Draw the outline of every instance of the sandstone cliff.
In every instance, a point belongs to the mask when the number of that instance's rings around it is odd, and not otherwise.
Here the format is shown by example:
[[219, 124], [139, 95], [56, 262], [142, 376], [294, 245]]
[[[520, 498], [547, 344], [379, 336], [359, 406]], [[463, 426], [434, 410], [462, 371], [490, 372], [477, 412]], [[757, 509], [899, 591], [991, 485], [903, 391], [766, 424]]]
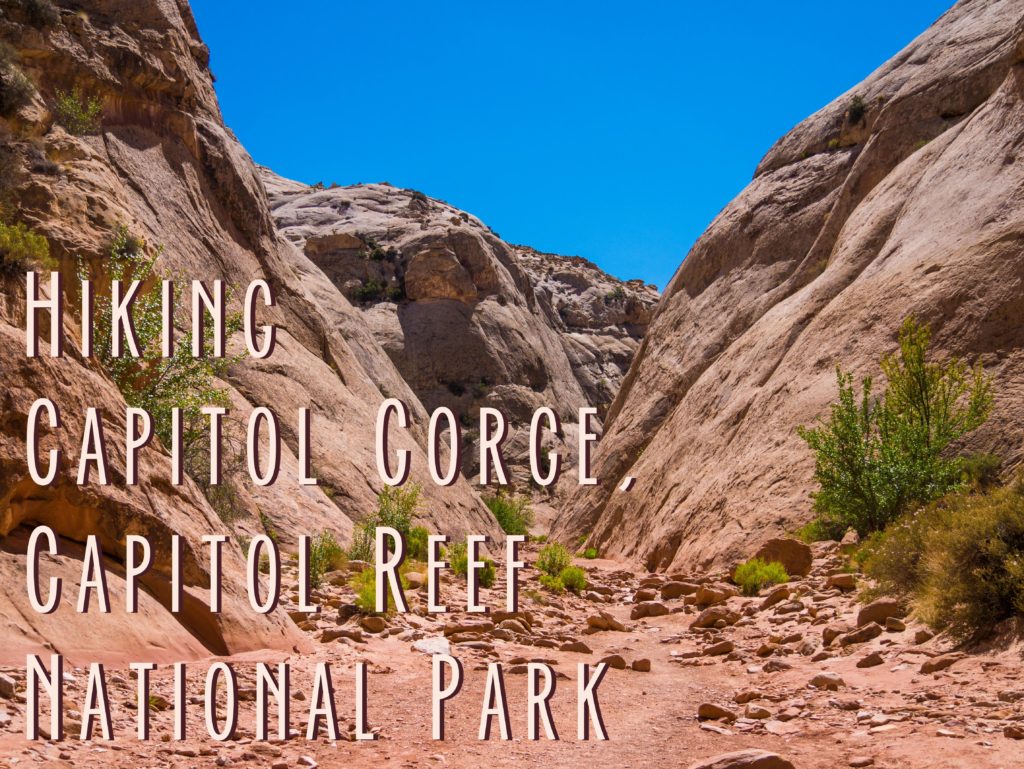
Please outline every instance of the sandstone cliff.
[[[657, 290], [638, 281], [620, 282], [583, 259], [556, 256], [506, 244], [475, 217], [420, 192], [379, 184], [327, 188], [307, 186], [281, 178], [264, 168], [263, 174], [278, 227], [364, 314], [368, 327], [427, 409], [446, 405], [462, 418], [471, 445], [480, 406], [499, 408], [518, 428], [509, 440], [508, 451], [514, 475], [521, 481], [528, 475], [526, 429], [535, 408], [550, 405], [566, 423], [566, 441], [550, 443], [570, 455], [577, 444], [571, 426], [580, 405], [607, 407], [634, 354], [657, 299]], [[465, 471], [474, 471], [476, 453], [469, 445]]]
[[[222, 121], [207, 66], [208, 56], [186, 2], [103, 0], [99, 2], [62, 2], [52, 18], [33, 17], [22, 3], [3, 3], [0, 31], [35, 90], [29, 103], [5, 121], [5, 153], [13, 168], [9, 177], [21, 218], [45, 235], [70, 284], [77, 254], [101, 267], [115, 225], [123, 223], [153, 246], [165, 246], [157, 270], [176, 279], [222, 279], [239, 287], [260, 276], [277, 292], [277, 307], [265, 318], [279, 327], [277, 352], [265, 361], [247, 360], [231, 369], [224, 383], [242, 420], [256, 404], [281, 414], [287, 451], [279, 484], [261, 488], [239, 483], [242, 533], [271, 527], [288, 543], [296, 534], [330, 529], [345, 541], [356, 521], [375, 508], [378, 489], [372, 442], [375, 413], [386, 392], [410, 403], [416, 425], [411, 436], [395, 433], [395, 447], [413, 450], [413, 480], [424, 481], [425, 503], [420, 518], [436, 531], [500, 533], [473, 489], [463, 481], [444, 489], [429, 483], [423, 449], [426, 412], [356, 311], [319, 268], [277, 233], [256, 168]], [[53, 396], [66, 414], [64, 446], [73, 467], [84, 405], [101, 406], [111, 436], [123, 431], [124, 400], [94, 362], [80, 359], [71, 327], [70, 354], [62, 360], [24, 361], [23, 333], [24, 282], [13, 278], [3, 282], [0, 321], [0, 366], [4, 388], [0, 450], [0, 531], [5, 537], [2, 654], [17, 656], [63, 637], [102, 639], [108, 657], [149, 646], [176, 655], [295, 644], [294, 628], [284, 615], [257, 618], [232, 587], [223, 616], [208, 619], [201, 607], [175, 618], [163, 611], [164, 591], [155, 577], [146, 611], [153, 617], [126, 632], [123, 623], [94, 613], [79, 619], [68, 605], [51, 618], [34, 615], [25, 605], [20, 547], [25, 525], [46, 521], [68, 540], [67, 572], [76, 571], [74, 550], [86, 532], [99, 532], [112, 566], [121, 560], [127, 533], [184, 534], [188, 541], [189, 586], [204, 597], [207, 580], [201, 534], [227, 530], [195, 486], [169, 487], [167, 453], [158, 445], [146, 450], [143, 484], [129, 494], [117, 486], [76, 488], [67, 472], [55, 488], [37, 489], [28, 478], [24, 458], [24, 426], [28, 405], [39, 395]], [[74, 91], [102, 102], [101, 127], [84, 135], [71, 135], [55, 122], [56, 94]], [[313, 458], [321, 487], [299, 487], [295, 480], [296, 407], [313, 409]], [[237, 547], [229, 547], [227, 556], [227, 582], [245, 586]], [[167, 574], [167, 551], [158, 550], [156, 572]], [[114, 477], [123, 477], [123, 457], [114, 454]]]
[[[1019, 407], [1024, 395], [1024, 257], [1024, 162], [1024, 5], [1010, 0], [974, 0], [958, 4], [871, 77], [793, 129], [763, 158], [750, 185], [718, 215], [678, 269], [610, 413], [596, 465], [602, 486], [577, 493], [555, 532], [565, 538], [585, 533], [609, 554], [635, 557], [653, 569], [701, 564], [749, 554], [751, 546], [811, 518], [812, 456], [793, 430], [822, 413], [835, 394], [834, 366], [838, 361], [858, 374], [876, 374], [879, 356], [893, 349], [900, 321], [910, 313], [931, 324], [939, 352], [980, 359], [995, 381], [994, 417], [970, 439], [973, 448], [996, 452], [1012, 467], [1024, 458], [1024, 420]], [[628, 474], [638, 479], [632, 492], [617, 491], [618, 479]]]

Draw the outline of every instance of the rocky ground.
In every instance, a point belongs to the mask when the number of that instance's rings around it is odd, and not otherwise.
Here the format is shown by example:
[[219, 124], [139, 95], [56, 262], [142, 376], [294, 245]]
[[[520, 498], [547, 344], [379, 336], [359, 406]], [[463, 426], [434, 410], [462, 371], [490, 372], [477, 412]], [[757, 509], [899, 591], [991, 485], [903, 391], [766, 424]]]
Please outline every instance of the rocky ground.
[[[322, 612], [292, 615], [316, 643], [316, 654], [286, 658], [271, 652], [231, 657], [239, 679], [240, 725], [230, 739], [219, 743], [207, 738], [202, 703], [207, 659], [190, 665], [188, 740], [172, 741], [171, 668], [160, 668], [152, 676], [152, 740], [140, 743], [135, 736], [136, 685], [128, 670], [107, 670], [116, 740], [77, 740], [87, 671], [73, 668], [65, 673], [68, 740], [27, 743], [24, 738], [24, 674], [9, 668], [0, 680], [0, 751], [9, 765], [81, 766], [101, 760], [105, 766], [507, 766], [514, 765], [579, 766], [590, 760], [603, 766], [830, 767], [1009, 767], [1018, 763], [1024, 736], [1024, 690], [1020, 650], [1011, 641], [982, 653], [962, 654], [949, 641], [907, 618], [894, 600], [858, 601], [858, 576], [848, 573], [838, 543], [816, 545], [808, 575], [746, 598], [715, 574], [638, 574], [608, 560], [578, 561], [589, 573], [590, 586], [581, 596], [543, 592], [532, 567], [523, 572], [520, 613], [506, 615], [502, 568], [493, 589], [481, 591], [489, 615], [459, 613], [466, 595], [460, 580], [445, 578], [441, 595], [452, 611], [444, 616], [426, 614], [423, 591], [410, 591], [411, 613], [383, 619], [354, 614], [348, 572], [331, 572], [316, 597]], [[318, 660], [332, 663], [342, 735], [354, 735], [354, 663], [367, 662], [369, 723], [379, 739], [369, 742], [304, 740], [313, 666]], [[254, 665], [260, 660], [292, 663], [291, 741], [254, 741]], [[543, 660], [555, 668], [559, 682], [551, 707], [560, 742], [526, 740], [526, 662]], [[609, 742], [576, 740], [576, 663], [601, 661], [612, 667], [598, 690]], [[430, 652], [446, 650], [462, 660], [467, 681], [447, 706], [445, 743], [430, 740]], [[496, 724], [489, 741], [477, 741], [486, 663], [502, 662], [511, 716], [512, 742], [500, 741]], [[529, 545], [525, 558], [532, 563], [539, 546]], [[799, 547], [785, 557], [801, 559]]]

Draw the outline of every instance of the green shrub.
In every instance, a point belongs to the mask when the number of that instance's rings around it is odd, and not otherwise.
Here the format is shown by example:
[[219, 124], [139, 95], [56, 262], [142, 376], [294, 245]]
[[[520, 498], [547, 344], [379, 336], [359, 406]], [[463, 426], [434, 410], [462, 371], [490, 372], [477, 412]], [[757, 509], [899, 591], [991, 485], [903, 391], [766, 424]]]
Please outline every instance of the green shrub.
[[542, 572], [554, 577], [556, 577], [567, 567], [571, 565], [572, 557], [569, 551], [561, 543], [553, 543], [546, 546], [539, 552], [536, 563], [536, 568]]
[[860, 122], [863, 118], [866, 112], [867, 107], [862, 97], [858, 95], [854, 95], [850, 101], [847, 112], [848, 117], [850, 124], [855, 124]]
[[466, 576], [468, 569], [468, 563], [467, 548], [465, 542], [455, 542], [446, 551], [446, 558], [454, 572], [460, 576]]
[[47, 239], [22, 223], [8, 225], [0, 222], [0, 272], [7, 274], [12, 274], [31, 265], [41, 265], [47, 263], [49, 259], [49, 245]]
[[789, 581], [789, 576], [781, 563], [775, 562], [767, 562], [759, 558], [753, 558], [737, 567], [733, 576], [733, 581], [740, 586], [744, 595], [751, 596], [757, 595], [762, 588], [769, 585], [781, 584]]
[[508, 534], [525, 535], [529, 533], [529, 527], [533, 525], [534, 518], [529, 498], [524, 495], [513, 495], [500, 490], [496, 495], [484, 499], [485, 503], [495, 517], [504, 532]]
[[937, 629], [948, 630], [955, 639], [966, 641], [985, 636], [998, 622], [1015, 615], [1024, 615], [1024, 485], [1018, 483], [979, 494], [953, 494], [902, 518], [865, 546], [864, 571], [878, 582], [880, 590], [912, 598], [922, 619]]
[[583, 569], [575, 566], [569, 566], [561, 570], [558, 578], [565, 589], [577, 594], [585, 590], [588, 584], [586, 573]]
[[605, 294], [605, 301], [608, 303], [619, 303], [624, 301], [627, 296], [625, 289], [620, 285], [616, 286]]
[[310, 545], [309, 567], [310, 583], [313, 587], [319, 587], [322, 583], [323, 576], [329, 571], [344, 567], [345, 563], [344, 552], [332, 533], [328, 531], [323, 531], [312, 539]]
[[597, 549], [593, 547], [588, 547], [583, 552], [582, 557], [586, 559], [595, 559], [599, 557], [599, 554]]
[[410, 539], [411, 523], [418, 511], [421, 492], [421, 485], [413, 483], [406, 487], [396, 487], [386, 486], [378, 495], [378, 510], [369, 516], [356, 527], [348, 556], [354, 560], [373, 562], [375, 558], [375, 533], [377, 527], [390, 527], [395, 529], [408, 544]]
[[564, 590], [564, 585], [559, 577], [544, 573], [540, 575], [539, 580], [543, 587], [558, 594]]
[[[229, 367], [244, 358], [244, 354], [213, 357], [214, 323], [204, 324], [204, 357], [193, 358], [191, 333], [185, 334], [169, 358], [162, 356], [162, 295], [155, 264], [162, 250], [158, 248], [147, 255], [144, 241], [130, 234], [125, 226], [119, 226], [113, 234], [108, 259], [92, 268], [82, 258], [77, 262], [80, 279], [138, 281], [147, 287], [139, 292], [133, 306], [133, 319], [140, 357], [125, 355], [114, 358], [111, 345], [112, 307], [110, 294], [99, 293], [95, 296], [93, 321], [95, 354], [130, 406], [142, 408], [151, 415], [155, 432], [164, 446], [171, 446], [173, 409], [181, 409], [181, 430], [185, 470], [208, 496], [223, 517], [238, 516], [237, 510], [230, 515], [221, 512], [238, 503], [230, 493], [221, 494], [209, 482], [209, 461], [208, 418], [201, 410], [206, 406], [231, 407], [230, 397], [217, 381]], [[229, 337], [242, 328], [241, 313], [233, 313], [226, 320], [225, 335]], [[228, 446], [222, 455], [227, 466], [239, 463], [239, 454]], [[173, 301], [177, 305], [180, 293], [175, 289]]]
[[[466, 543], [461, 542], [455, 542], [446, 551], [446, 558], [454, 572], [460, 576], [466, 576], [468, 572], [468, 555]], [[484, 565], [477, 573], [478, 584], [482, 587], [489, 588], [493, 586], [496, 576], [496, 567], [492, 559], [485, 557], [480, 559]]]
[[930, 330], [909, 317], [900, 328], [898, 355], [887, 355], [880, 364], [889, 386], [882, 399], [873, 399], [871, 377], [863, 378], [860, 398], [855, 395], [852, 375], [837, 367], [839, 398], [832, 406], [830, 416], [812, 429], [798, 428], [799, 433], [816, 455], [815, 478], [821, 489], [814, 495], [815, 509], [819, 515], [820, 533], [837, 539], [851, 526], [862, 536], [881, 529], [909, 508], [935, 499], [960, 486], [962, 459], [946, 457], [946, 447], [987, 420], [992, 402], [990, 380], [978, 365], [972, 370], [956, 358], [940, 363], [927, 363]]
[[406, 539], [406, 554], [407, 558], [418, 561], [426, 561], [428, 553], [428, 542], [429, 532], [425, 527], [417, 526], [410, 529]]
[[981, 491], [990, 489], [997, 485], [1002, 467], [1002, 461], [1000, 457], [992, 454], [980, 453], [966, 456], [961, 459], [961, 481], [968, 488]]
[[490, 588], [493, 586], [496, 576], [496, 567], [494, 563], [491, 559], [485, 557], [481, 559], [485, 565], [477, 573], [478, 582], [481, 587]]
[[96, 132], [100, 128], [102, 111], [102, 102], [97, 96], [84, 96], [76, 86], [70, 93], [60, 90], [56, 91], [56, 103], [55, 108], [56, 120], [70, 133], [76, 135], [83, 135]]
[[[376, 609], [376, 569], [368, 568], [354, 575], [349, 582], [355, 593], [354, 603], [359, 610], [366, 614], [377, 614]], [[406, 567], [403, 563], [403, 567], [399, 570], [399, 580], [404, 592], [409, 589], [409, 584], [405, 576]], [[389, 600], [387, 606], [387, 614], [391, 614], [396, 611], [393, 600]]]

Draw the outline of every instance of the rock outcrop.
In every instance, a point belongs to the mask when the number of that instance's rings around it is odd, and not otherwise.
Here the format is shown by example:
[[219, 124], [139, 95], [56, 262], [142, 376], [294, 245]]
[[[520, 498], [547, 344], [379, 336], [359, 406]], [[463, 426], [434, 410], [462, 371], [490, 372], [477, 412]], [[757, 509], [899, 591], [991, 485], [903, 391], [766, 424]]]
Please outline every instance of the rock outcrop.
[[[813, 458], [794, 430], [821, 415], [834, 397], [837, 362], [857, 375], [876, 374], [879, 357], [893, 349], [901, 320], [911, 313], [932, 326], [936, 351], [979, 360], [994, 378], [995, 406], [991, 420], [969, 438], [969, 448], [995, 452], [1012, 468], [1024, 458], [1024, 418], [1018, 406], [1024, 393], [1024, 256], [1024, 162], [1024, 9], [1019, 2], [982, 0], [960, 3], [868, 79], [793, 129], [763, 158], [750, 185], [719, 214], [688, 255], [674, 277], [611, 410], [595, 465], [602, 486], [578, 491], [554, 532], [565, 539], [585, 533], [606, 553], [635, 557], [651, 568], [724, 562], [752, 551], [758, 543], [810, 519]], [[631, 492], [617, 490], [625, 475], [637, 478]]]
[[[409, 433], [394, 431], [394, 447], [412, 450], [413, 480], [423, 481], [425, 500], [420, 517], [432, 530], [500, 534], [474, 489], [464, 482], [440, 489], [428, 481], [425, 450], [426, 411], [355, 310], [320, 269], [277, 233], [268, 209], [264, 187], [251, 160], [222, 122], [207, 65], [208, 55], [186, 3], [106, 0], [87, 3], [62, 3], [51, 18], [27, 13], [25, 4], [4, 3], [0, 32], [35, 90], [30, 102], [5, 122], [5, 183], [16, 198], [20, 217], [45, 236], [71, 287], [78, 255], [101, 271], [115, 225], [124, 224], [153, 248], [164, 246], [156, 270], [177, 280], [221, 280], [243, 289], [255, 277], [268, 281], [278, 302], [261, 320], [278, 326], [278, 348], [268, 360], [245, 360], [230, 369], [223, 383], [234, 403], [233, 416], [244, 419], [255, 405], [267, 406], [281, 417], [286, 456], [278, 484], [264, 487], [236, 483], [243, 517], [233, 525], [242, 534], [272, 529], [289, 545], [297, 534], [329, 529], [345, 542], [354, 523], [376, 507], [377, 479], [373, 440], [375, 415], [385, 392], [409, 402], [415, 424]], [[145, 451], [142, 485], [128, 493], [115, 480], [124, 476], [124, 457], [112, 451], [113, 485], [77, 487], [66, 468], [56, 486], [38, 489], [28, 478], [23, 434], [28, 405], [42, 394], [56, 399], [65, 417], [60, 440], [73, 467], [84, 406], [100, 406], [110, 436], [123, 433], [125, 400], [95, 363], [77, 354], [77, 333], [69, 326], [69, 354], [60, 360], [24, 360], [24, 278], [3, 282], [0, 321], [0, 365], [4, 387], [0, 454], [0, 534], [5, 535], [4, 578], [7, 585], [1, 636], [4, 657], [72, 638], [108, 638], [105, 654], [140, 653], [139, 637], [173, 655], [295, 645], [294, 628], [284, 615], [255, 616], [235, 587], [227, 590], [225, 611], [220, 617], [197, 611], [175, 617], [166, 614], [166, 592], [161, 586], [169, 555], [156, 541], [177, 531], [186, 537], [187, 582], [203, 596], [209, 580], [202, 534], [227, 531], [196, 486], [170, 487], [168, 454], [156, 444]], [[69, 606], [49, 619], [32, 615], [15, 572], [25, 567], [17, 546], [27, 526], [40, 521], [52, 525], [73, 553], [87, 532], [98, 532], [111, 565], [123, 560], [126, 534], [151, 533], [158, 550], [148, 612], [159, 618], [126, 632], [93, 613], [78, 617]], [[102, 103], [99, 128], [73, 136], [56, 123], [57, 93], [62, 91]], [[312, 454], [319, 487], [299, 486], [296, 480], [297, 407], [313, 409]], [[245, 586], [237, 547], [225, 547], [225, 583]]]
[[[620, 282], [583, 259], [556, 256], [506, 244], [475, 217], [420, 192], [379, 184], [338, 187], [306, 186], [262, 170], [277, 226], [362, 312], [375, 337], [427, 409], [445, 406], [462, 418], [471, 444], [481, 406], [500, 409], [517, 428], [507, 443], [512, 471], [522, 480], [526, 473], [527, 428], [535, 408], [552, 407], [566, 424], [568, 440], [550, 442], [568, 455], [577, 444], [569, 429], [581, 405], [607, 406], [634, 354], [658, 297], [655, 289], [638, 281]], [[465, 471], [475, 471], [476, 451], [468, 450]]]

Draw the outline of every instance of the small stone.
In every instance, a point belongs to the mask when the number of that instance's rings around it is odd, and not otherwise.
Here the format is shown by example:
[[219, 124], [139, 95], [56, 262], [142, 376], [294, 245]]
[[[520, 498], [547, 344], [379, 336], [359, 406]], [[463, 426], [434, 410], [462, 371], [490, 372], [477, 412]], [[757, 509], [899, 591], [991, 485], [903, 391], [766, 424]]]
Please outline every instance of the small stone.
[[840, 573], [829, 576], [826, 582], [826, 587], [836, 588], [845, 591], [853, 590], [856, 586], [856, 579], [855, 575], [848, 573]]
[[924, 662], [919, 671], [924, 674], [929, 674], [941, 671], [947, 669], [957, 662], [963, 659], [966, 655], [958, 652], [955, 652], [928, 659]]
[[794, 765], [777, 754], [762, 750], [752, 749], [718, 755], [692, 764], [688, 769], [794, 769]]
[[858, 627], [871, 623], [884, 623], [888, 617], [897, 617], [902, 616], [903, 612], [898, 601], [893, 598], [884, 597], [875, 600], [860, 609], [857, 616], [857, 625]]
[[587, 618], [587, 625], [597, 630], [606, 630], [622, 632], [626, 631], [626, 627], [609, 613], [602, 611]]
[[641, 658], [633, 661], [631, 665], [632, 670], [639, 672], [650, 672], [651, 668], [651, 661], [646, 658]]
[[879, 652], [875, 651], [865, 656], [856, 663], [856, 667], [861, 668], [869, 668], [883, 664], [884, 660]]
[[7, 699], [13, 699], [16, 691], [16, 683], [14, 679], [9, 676], [4, 674], [0, 674], [0, 697]]
[[906, 623], [901, 619], [894, 617], [888, 617], [885, 621], [885, 629], [890, 632], [902, 632], [906, 630]]
[[811, 549], [806, 543], [790, 538], [776, 538], [768, 541], [759, 549], [755, 556], [767, 562], [780, 562], [790, 576], [803, 576], [808, 574], [811, 568], [813, 557]]
[[661, 591], [661, 598], [664, 600], [676, 599], [683, 596], [695, 594], [698, 589], [698, 585], [680, 581], [671, 581], [662, 586]]
[[731, 653], [735, 648], [733, 641], [724, 640], [706, 648], [702, 651], [704, 656], [719, 656]]
[[697, 605], [712, 606], [725, 602], [729, 598], [738, 595], [739, 591], [733, 586], [720, 583], [701, 585], [695, 595]]
[[838, 674], [828, 672], [826, 673], [820, 673], [813, 677], [809, 683], [810, 685], [820, 689], [837, 690], [846, 684]]
[[631, 611], [630, 618], [634, 620], [647, 617], [654, 617], [666, 615], [670, 613], [670, 609], [662, 603], [655, 601], [645, 601], [635, 605]]
[[451, 651], [451, 644], [447, 639], [439, 636], [435, 636], [418, 640], [412, 644], [412, 650], [431, 655], [440, 654], [450, 655]]
[[698, 707], [697, 713], [698, 719], [705, 720], [719, 720], [732, 721], [736, 720], [737, 716], [734, 712], [725, 708], [712, 703], [701, 703]]
[[1024, 739], [1024, 729], [1020, 726], [1011, 724], [1004, 727], [1003, 732], [1004, 736], [1009, 739], [1020, 740]]
[[616, 654], [612, 654], [601, 659], [600, 662], [608, 665], [608, 667], [619, 670], [624, 670], [627, 666], [624, 658], [620, 655]]
[[718, 622], [724, 622], [726, 626], [733, 625], [738, 621], [740, 617], [739, 613], [730, 610], [726, 607], [722, 606], [711, 606], [702, 611], [690, 625], [691, 628], [704, 628], [715, 627]]
[[767, 709], [761, 706], [751, 703], [746, 706], [744, 713], [745, 717], [751, 719], [763, 720], [771, 717], [771, 712]]
[[934, 633], [926, 629], [920, 629], [915, 632], [914, 640], [915, 644], [922, 644], [927, 642], [934, 638]]
[[762, 697], [761, 692], [754, 690], [745, 690], [737, 693], [734, 697], [734, 701], [739, 704], [745, 704], [754, 700]]
[[567, 652], [572, 652], [588, 654], [592, 653], [591, 648], [581, 641], [579, 640], [572, 641], [563, 643], [559, 648], [560, 651]]
[[839, 637], [839, 644], [842, 646], [864, 643], [881, 635], [883, 631], [881, 626], [875, 622], [871, 622], [862, 626], [851, 632]]
[[852, 757], [847, 764], [855, 769], [861, 769], [865, 767], [869, 767], [874, 765], [874, 758], [869, 756], [861, 756], [857, 757]]
[[370, 633], [381, 633], [387, 628], [387, 624], [384, 618], [374, 615], [367, 615], [360, 618], [359, 623], [363, 630]]

